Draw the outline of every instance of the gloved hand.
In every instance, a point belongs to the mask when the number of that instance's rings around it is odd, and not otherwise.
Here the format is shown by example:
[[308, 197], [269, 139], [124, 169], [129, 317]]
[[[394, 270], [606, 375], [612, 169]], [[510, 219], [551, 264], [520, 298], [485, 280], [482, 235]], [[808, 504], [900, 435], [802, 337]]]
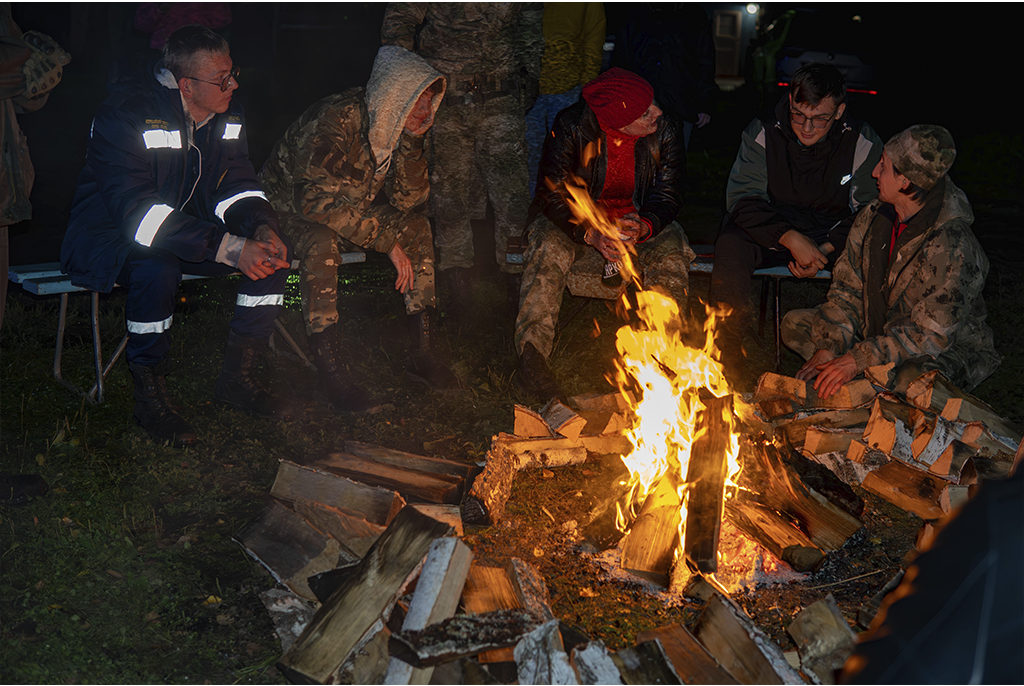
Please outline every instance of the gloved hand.
[[22, 38], [31, 50], [31, 55], [23, 65], [22, 70], [26, 85], [24, 97], [30, 99], [45, 95], [59, 83], [62, 77], [62, 68], [71, 62], [71, 56], [60, 47], [52, 38], [36, 31], [28, 31], [23, 34]]

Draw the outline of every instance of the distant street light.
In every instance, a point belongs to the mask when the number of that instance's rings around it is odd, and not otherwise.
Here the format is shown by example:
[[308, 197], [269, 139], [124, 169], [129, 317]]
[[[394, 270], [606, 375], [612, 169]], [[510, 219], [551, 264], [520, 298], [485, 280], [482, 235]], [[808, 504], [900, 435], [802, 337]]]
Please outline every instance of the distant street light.
[[756, 15], [759, 10], [759, 5], [755, 3], [750, 3], [746, 5], [746, 10], [748, 14], [752, 15]]

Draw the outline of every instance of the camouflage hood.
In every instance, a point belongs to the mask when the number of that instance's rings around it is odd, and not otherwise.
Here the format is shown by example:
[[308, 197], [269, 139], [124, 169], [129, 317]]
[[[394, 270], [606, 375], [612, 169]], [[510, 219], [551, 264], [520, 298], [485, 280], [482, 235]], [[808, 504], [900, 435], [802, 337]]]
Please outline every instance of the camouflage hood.
[[[378, 51], [366, 89], [366, 100], [369, 117], [369, 138], [374, 156], [378, 165], [377, 173], [387, 170], [392, 152], [396, 148], [408, 117], [420, 95], [437, 80], [442, 80], [442, 89], [446, 86], [444, 77], [417, 55], [399, 46], [383, 46]], [[432, 107], [435, 114], [443, 96], [443, 89], [441, 95], [433, 99]]]

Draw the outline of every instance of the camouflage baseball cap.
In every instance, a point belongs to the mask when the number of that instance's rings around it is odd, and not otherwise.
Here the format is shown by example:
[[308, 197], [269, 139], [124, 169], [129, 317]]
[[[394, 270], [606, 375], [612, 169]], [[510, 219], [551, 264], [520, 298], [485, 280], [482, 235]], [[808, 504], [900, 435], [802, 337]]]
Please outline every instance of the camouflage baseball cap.
[[892, 137], [884, 146], [884, 150], [898, 170], [914, 184], [929, 191], [947, 172], [953, 163], [956, 153], [954, 141], [948, 130], [938, 125], [915, 125]]

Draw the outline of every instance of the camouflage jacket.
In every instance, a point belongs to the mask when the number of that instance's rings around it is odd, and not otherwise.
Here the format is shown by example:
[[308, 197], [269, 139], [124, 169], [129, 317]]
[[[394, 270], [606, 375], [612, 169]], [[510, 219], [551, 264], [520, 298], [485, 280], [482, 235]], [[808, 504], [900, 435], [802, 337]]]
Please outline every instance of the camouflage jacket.
[[522, 75], [539, 82], [543, 46], [542, 25], [543, 3], [391, 3], [387, 8], [381, 32], [382, 44], [399, 45], [420, 55], [432, 66], [446, 76], [484, 74], [495, 79], [517, 78]]
[[386, 174], [374, 174], [377, 166], [369, 139], [370, 126], [364, 87], [357, 87], [325, 98], [311, 106], [287, 131], [275, 145], [259, 176], [265, 192], [284, 222], [287, 215], [298, 215], [307, 221], [327, 225], [344, 238], [360, 246], [382, 252], [390, 252], [396, 237], [391, 233], [364, 233], [374, 228], [360, 221], [383, 187], [392, 206], [403, 212], [409, 212], [427, 200], [429, 193], [427, 160], [424, 156], [424, 136], [401, 134]]
[[[870, 366], [890, 363], [899, 364], [918, 355], [936, 358], [946, 352], [959, 352], [974, 362], [965, 370], [969, 389], [991, 374], [1002, 358], [995, 351], [992, 332], [985, 322], [987, 314], [982, 292], [990, 263], [971, 229], [974, 215], [966, 195], [947, 178], [945, 192], [937, 218], [931, 226], [898, 248], [884, 277], [889, 291], [882, 335], [866, 337], [868, 300], [864, 282], [874, 260], [887, 260], [887, 256], [867, 250], [865, 246], [887, 244], [892, 222], [875, 218], [884, 204], [877, 198], [859, 212], [852, 227], [845, 252], [838, 258], [826, 303], [820, 307], [812, 325], [812, 335], [817, 347], [840, 355], [850, 351], [860, 372]], [[887, 232], [881, 242], [872, 241], [875, 231]]]

